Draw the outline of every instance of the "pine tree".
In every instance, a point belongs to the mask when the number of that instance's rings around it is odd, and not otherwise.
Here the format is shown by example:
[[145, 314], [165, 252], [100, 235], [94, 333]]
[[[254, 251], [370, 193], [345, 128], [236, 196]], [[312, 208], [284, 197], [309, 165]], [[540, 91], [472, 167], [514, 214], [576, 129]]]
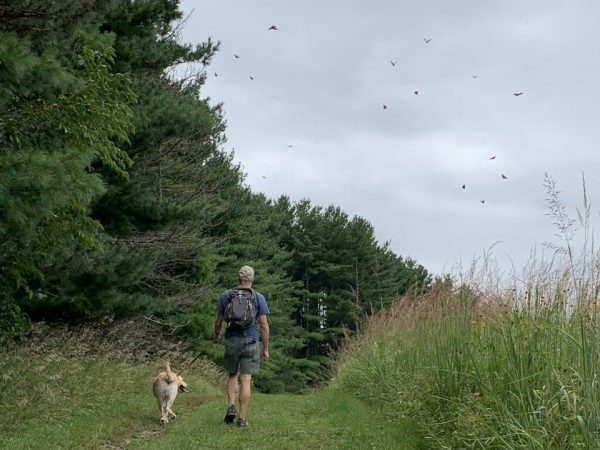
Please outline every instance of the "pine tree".
[[77, 247], [92, 249], [101, 247], [97, 238], [98, 224], [89, 217], [88, 210], [91, 202], [105, 191], [102, 180], [89, 169], [95, 164], [101, 164], [123, 177], [130, 160], [114, 143], [126, 139], [131, 127], [129, 104], [133, 99], [128, 77], [109, 73], [113, 55], [109, 46], [99, 46], [94, 50], [84, 44], [64, 67], [55, 48], [51, 46], [38, 55], [32, 50], [29, 39], [19, 37], [13, 33], [0, 33], [0, 136], [0, 234], [0, 291], [5, 299], [14, 298], [19, 289], [32, 295], [32, 284], [43, 277], [45, 268], [69, 258]]
[[309, 200], [303, 200], [292, 206], [284, 202], [292, 213], [288, 216], [289, 235], [282, 242], [293, 254], [290, 270], [292, 279], [302, 283], [296, 310], [297, 323], [308, 331], [306, 345], [298, 355], [303, 353], [306, 358], [327, 362], [322, 358], [338, 347], [343, 338], [350, 332], [358, 330], [363, 319], [382, 306], [389, 306], [410, 288], [419, 287], [426, 288], [431, 280], [425, 269], [410, 259], [407, 263], [390, 251], [387, 244], [381, 245], [376, 241], [372, 225], [361, 217], [351, 218], [338, 207], [332, 205], [326, 208], [313, 206]]
[[[223, 140], [224, 123], [219, 105], [213, 107], [199, 97], [204, 77], [200, 74], [190, 79], [179, 81], [169, 76], [168, 69], [184, 62], [209, 62], [217, 46], [210, 43], [194, 46], [178, 43], [176, 31], [182, 16], [175, 1], [150, 0], [142, 2], [110, 2], [89, 13], [87, 22], [82, 23], [80, 33], [112, 40], [115, 50], [113, 73], [128, 72], [137, 101], [132, 107], [132, 122], [135, 130], [120, 141], [119, 150], [133, 162], [125, 178], [101, 165], [95, 164], [92, 171], [96, 177], [100, 176], [107, 189], [92, 205], [91, 217], [103, 227], [103, 251], [89, 252], [83, 248], [61, 267], [55, 266], [49, 270], [41, 289], [51, 297], [44, 302], [45, 307], [74, 318], [92, 318], [107, 314], [125, 315], [137, 312], [166, 316], [186, 309], [198, 299], [205, 297], [214, 277], [211, 273], [223, 236], [211, 236], [215, 223], [232, 207], [229, 198], [239, 187], [241, 174], [231, 161], [231, 156], [218, 150], [218, 146]], [[52, 317], [51, 311], [45, 310], [46, 317]], [[65, 37], [65, 43], [73, 39]]]

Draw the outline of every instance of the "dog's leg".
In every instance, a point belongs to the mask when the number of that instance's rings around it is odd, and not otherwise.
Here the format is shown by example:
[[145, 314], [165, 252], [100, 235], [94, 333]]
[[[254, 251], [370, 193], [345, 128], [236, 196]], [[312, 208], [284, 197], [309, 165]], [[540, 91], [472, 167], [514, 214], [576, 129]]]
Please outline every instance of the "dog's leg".
[[171, 408], [173, 404], [173, 400], [169, 400], [167, 403], [167, 411], [169, 419], [173, 420], [176, 418], [176, 414], [171, 410]]
[[160, 415], [161, 415], [160, 422], [161, 425], [166, 425], [164, 424], [168, 423], [167, 412], [164, 406], [164, 402], [157, 398], [157, 404]]
[[160, 403], [160, 407], [161, 415], [160, 424], [162, 425], [166, 425], [169, 421], [169, 414], [168, 416], [169, 410], [168, 404], [165, 400], [164, 402]]

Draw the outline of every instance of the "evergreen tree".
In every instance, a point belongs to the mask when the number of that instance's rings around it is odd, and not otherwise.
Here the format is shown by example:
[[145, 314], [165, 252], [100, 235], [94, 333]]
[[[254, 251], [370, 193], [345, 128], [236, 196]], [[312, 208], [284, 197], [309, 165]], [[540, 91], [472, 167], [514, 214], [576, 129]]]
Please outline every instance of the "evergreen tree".
[[81, 40], [81, 51], [73, 55], [66, 67], [62, 65], [55, 47], [49, 46], [40, 55], [32, 50], [29, 39], [19, 37], [13, 33], [0, 33], [0, 40], [0, 162], [0, 254], [0, 291], [8, 302], [20, 289], [32, 295], [32, 281], [43, 278], [45, 268], [69, 258], [76, 248], [99, 249], [98, 226], [88, 215], [89, 204], [106, 190], [101, 179], [90, 171], [93, 164], [101, 164], [121, 176], [125, 175], [130, 159], [114, 143], [126, 139], [131, 127], [131, 112], [129, 106], [134, 97], [127, 77], [109, 72], [113, 56], [110, 46], [98, 42], [93, 49]]
[[291, 207], [285, 199], [283, 203], [294, 213], [288, 216], [289, 235], [282, 241], [292, 253], [293, 259], [290, 271], [294, 280], [302, 283], [296, 310], [297, 323], [309, 332], [303, 352], [305, 357], [326, 363], [325, 356], [338, 347], [342, 338], [350, 332], [358, 330], [363, 318], [383, 306], [388, 306], [411, 288], [427, 288], [432, 280], [425, 269], [411, 260], [405, 261], [389, 250], [388, 244], [379, 245], [374, 236], [374, 230], [370, 223], [359, 217], [350, 218], [340, 208], [332, 206], [325, 208], [312, 206], [310, 200], [302, 200]]
[[132, 109], [134, 130], [120, 148], [133, 163], [125, 179], [99, 165], [94, 165], [94, 173], [101, 176], [108, 190], [92, 206], [92, 218], [103, 226], [105, 246], [102, 251], [88, 252], [83, 248], [60, 268], [56, 267], [49, 273], [42, 288], [51, 298], [30, 305], [52, 318], [51, 310], [70, 317], [92, 319], [105, 314], [128, 315], [136, 312], [163, 316], [184, 310], [198, 298], [205, 298], [213, 280], [212, 271], [223, 237], [211, 235], [215, 224], [232, 206], [229, 198], [239, 187], [241, 176], [230, 155], [217, 150], [223, 139], [224, 123], [219, 105], [212, 107], [199, 96], [204, 79], [202, 74], [179, 82], [168, 75], [169, 69], [183, 62], [209, 62], [217, 47], [210, 42], [193, 47], [178, 43], [176, 32], [182, 15], [176, 1], [147, 0], [110, 2], [95, 12], [84, 28], [90, 34], [95, 26], [106, 37], [113, 37], [116, 51], [114, 73], [128, 71], [137, 100]]

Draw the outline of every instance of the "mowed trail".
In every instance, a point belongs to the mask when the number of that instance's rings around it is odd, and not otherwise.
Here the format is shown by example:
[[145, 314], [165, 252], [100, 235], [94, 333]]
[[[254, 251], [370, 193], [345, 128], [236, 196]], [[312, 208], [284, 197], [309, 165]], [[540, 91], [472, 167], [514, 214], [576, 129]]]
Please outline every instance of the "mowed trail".
[[238, 428], [235, 424], [224, 424], [223, 419], [226, 409], [225, 393], [218, 397], [213, 394], [210, 398], [193, 395], [178, 397], [179, 407], [176, 411], [178, 418], [158, 432], [139, 436], [123, 447], [135, 449], [163, 449], [167, 448], [216, 450], [221, 449], [247, 449], [251, 450], [272, 449], [300, 450], [317, 449], [416, 449], [418, 438], [407, 431], [380, 418], [359, 401], [347, 395], [325, 391], [317, 391], [306, 395], [270, 395], [257, 393], [253, 394], [248, 419], [250, 427], [245, 429]]

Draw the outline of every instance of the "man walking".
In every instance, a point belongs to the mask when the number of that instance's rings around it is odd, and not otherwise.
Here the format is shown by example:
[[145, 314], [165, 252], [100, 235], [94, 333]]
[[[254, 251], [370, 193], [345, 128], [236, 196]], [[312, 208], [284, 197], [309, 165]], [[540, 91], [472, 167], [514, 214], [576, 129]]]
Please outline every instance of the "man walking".
[[238, 374], [239, 376], [239, 415], [237, 423], [239, 427], [248, 427], [247, 415], [251, 394], [251, 376], [259, 372], [260, 358], [259, 338], [256, 323], [260, 325], [262, 344], [262, 360], [269, 361], [269, 327], [268, 320], [269, 310], [264, 296], [251, 288], [255, 280], [253, 267], [243, 266], [240, 270], [238, 276], [238, 287], [224, 292], [221, 296], [217, 306], [217, 316], [215, 322], [215, 342], [220, 341], [222, 324], [226, 321], [225, 340], [224, 365], [229, 374], [227, 382], [227, 390], [229, 405], [224, 419], [225, 423], [232, 423], [237, 415], [235, 405], [238, 392]]

